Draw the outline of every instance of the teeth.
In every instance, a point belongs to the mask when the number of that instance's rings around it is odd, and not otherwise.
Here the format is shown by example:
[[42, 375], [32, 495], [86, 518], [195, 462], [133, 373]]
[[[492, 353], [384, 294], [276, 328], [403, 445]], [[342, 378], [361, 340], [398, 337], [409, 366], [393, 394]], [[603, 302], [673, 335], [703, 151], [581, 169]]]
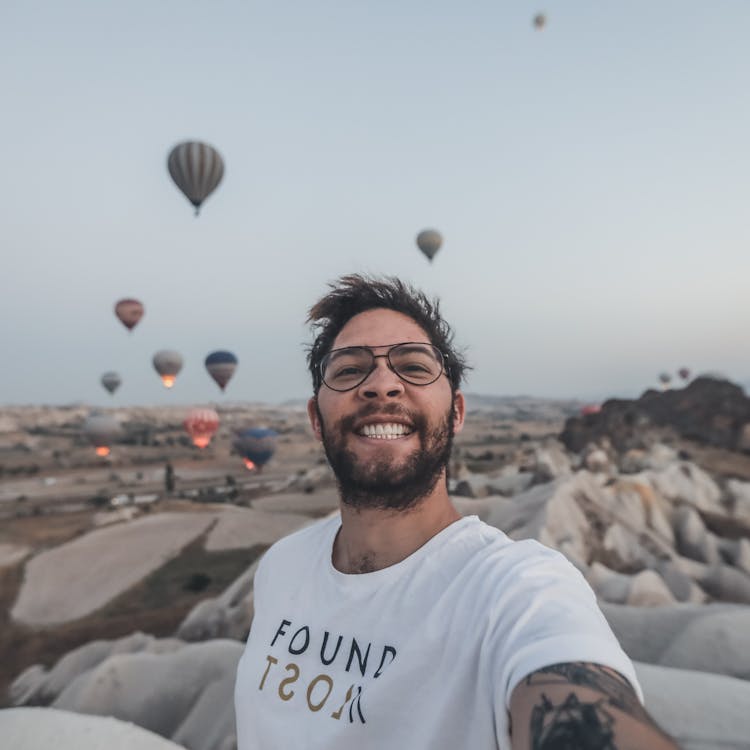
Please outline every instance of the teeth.
[[405, 425], [397, 423], [382, 423], [365, 425], [360, 431], [362, 435], [372, 438], [385, 439], [393, 439], [410, 433], [411, 430]]

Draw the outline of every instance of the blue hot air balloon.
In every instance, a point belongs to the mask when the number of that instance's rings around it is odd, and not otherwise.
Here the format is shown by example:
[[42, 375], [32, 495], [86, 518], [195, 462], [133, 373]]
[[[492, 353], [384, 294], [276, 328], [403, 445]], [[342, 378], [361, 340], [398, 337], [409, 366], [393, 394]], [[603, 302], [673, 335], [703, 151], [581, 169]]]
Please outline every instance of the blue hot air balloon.
[[211, 353], [205, 358], [205, 367], [211, 376], [223, 391], [236, 370], [238, 359], [234, 354], [228, 351], [219, 350]]
[[233, 443], [234, 448], [242, 457], [248, 469], [261, 469], [272, 457], [276, 449], [277, 432], [268, 428], [249, 428], [238, 433]]

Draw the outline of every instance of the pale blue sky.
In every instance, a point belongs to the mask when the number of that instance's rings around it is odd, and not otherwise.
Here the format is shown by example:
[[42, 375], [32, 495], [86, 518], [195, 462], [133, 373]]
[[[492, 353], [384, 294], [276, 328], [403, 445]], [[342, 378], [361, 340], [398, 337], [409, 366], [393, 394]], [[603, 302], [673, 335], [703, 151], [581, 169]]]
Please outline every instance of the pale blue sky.
[[[0, 13], [1, 114], [0, 244], [4, 260], [0, 283], [0, 403], [200, 403], [223, 398], [202, 367], [211, 349], [231, 348], [241, 364], [223, 399], [276, 401], [307, 395], [305, 311], [332, 278], [352, 270], [396, 274], [439, 296], [474, 367], [467, 391], [590, 398], [638, 394], [664, 369], [718, 370], [740, 381], [750, 376], [748, 271], [750, 240], [750, 4], [745, 0], [460, 2], [441, 0], [194, 2], [5, 2]], [[198, 218], [167, 176], [165, 160], [171, 146], [183, 139], [202, 139], [218, 147], [227, 164], [225, 179]], [[173, 392], [163, 391], [150, 358], [160, 348], [179, 349], [187, 362]], [[111, 314], [115, 299], [134, 295], [146, 304], [146, 317], [130, 336]], [[431, 267], [414, 246], [415, 233], [427, 226], [441, 229], [446, 241]], [[124, 383], [113, 400], [98, 385], [101, 373], [118, 370]], [[548, 28], [535, 33], [530, 20], [541, 9], [548, 14]]]

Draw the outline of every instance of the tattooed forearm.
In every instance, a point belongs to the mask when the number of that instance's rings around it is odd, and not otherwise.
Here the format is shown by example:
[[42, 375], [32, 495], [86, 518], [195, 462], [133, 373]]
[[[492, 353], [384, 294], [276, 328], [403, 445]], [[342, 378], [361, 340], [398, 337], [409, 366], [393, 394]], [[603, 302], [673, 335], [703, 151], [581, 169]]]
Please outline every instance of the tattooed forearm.
[[531, 750], [617, 750], [618, 746], [614, 743], [613, 718], [606, 709], [604, 699], [590, 703], [582, 702], [571, 692], [562, 704], [555, 705], [542, 693], [541, 702], [532, 709], [530, 728]]
[[641, 704], [631, 686], [622, 676], [610, 669], [594, 664], [576, 662], [553, 665], [542, 669], [526, 677], [526, 684], [533, 686], [568, 684], [590, 688], [606, 696], [609, 704], [638, 720], [645, 721], [651, 723], [651, 719]]

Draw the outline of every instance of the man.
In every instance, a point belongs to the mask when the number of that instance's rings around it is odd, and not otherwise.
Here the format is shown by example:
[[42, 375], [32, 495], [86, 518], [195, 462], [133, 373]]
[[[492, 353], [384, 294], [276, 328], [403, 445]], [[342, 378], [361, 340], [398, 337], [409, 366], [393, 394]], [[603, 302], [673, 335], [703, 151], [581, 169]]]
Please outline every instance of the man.
[[235, 697], [239, 750], [305, 749], [316, 750], [493, 750], [611, 750], [627, 748], [667, 749], [676, 747], [643, 710], [633, 667], [615, 639], [581, 574], [559, 554], [531, 540], [515, 542], [473, 517], [462, 518], [449, 500], [446, 471], [453, 437], [463, 426], [466, 405], [459, 387], [467, 364], [453, 346], [451, 330], [441, 317], [437, 304], [396, 279], [371, 279], [354, 275], [342, 278], [309, 312], [317, 334], [308, 357], [315, 392], [307, 407], [313, 431], [322, 443], [339, 485], [341, 515], [311, 525], [273, 545], [261, 561], [255, 579], [255, 619], [239, 666]]

